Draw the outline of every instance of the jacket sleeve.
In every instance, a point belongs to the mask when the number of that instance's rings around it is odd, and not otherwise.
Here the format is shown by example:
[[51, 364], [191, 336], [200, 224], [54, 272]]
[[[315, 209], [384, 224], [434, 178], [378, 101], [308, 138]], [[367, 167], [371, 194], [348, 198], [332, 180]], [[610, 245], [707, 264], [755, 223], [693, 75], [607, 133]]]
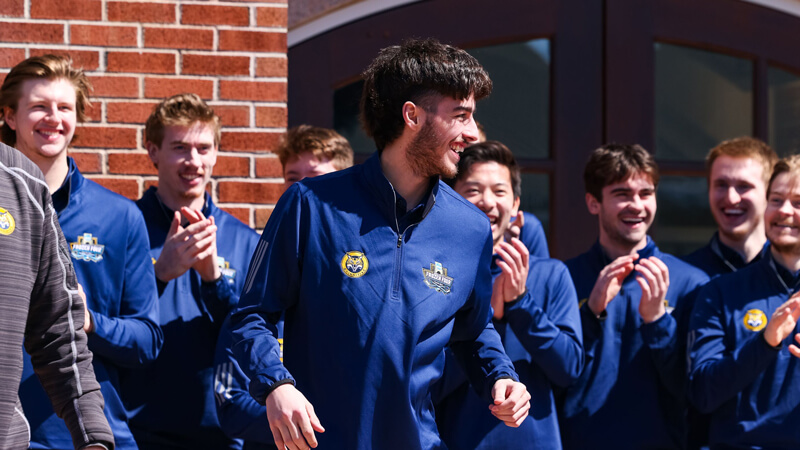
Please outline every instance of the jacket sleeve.
[[228, 437], [272, 445], [274, 441], [270, 429], [265, 407], [257, 403], [246, 389], [250, 381], [241, 369], [233, 356], [231, 345], [230, 321], [226, 320], [221, 329], [216, 351], [214, 364], [215, 368], [214, 387], [217, 415], [222, 429]]
[[286, 191], [277, 204], [262, 234], [252, 258], [239, 304], [231, 315], [232, 345], [233, 353], [243, 371], [251, 380], [249, 388], [250, 393], [260, 404], [264, 404], [266, 397], [273, 389], [282, 384], [294, 383], [294, 379], [281, 362], [277, 325], [283, 311], [295, 304], [298, 298], [302, 263], [301, 236], [308, 232], [305, 216], [301, 211], [303, 207], [301, 185], [295, 184]]
[[[584, 363], [581, 325], [576, 292], [565, 266], [559, 262], [553, 261], [552, 270], [542, 279], [546, 284], [546, 289], [538, 289], [533, 284], [536, 274], [530, 271], [528, 279], [528, 291], [522, 298], [512, 303], [507, 304], [503, 318], [509, 325], [526, 350], [552, 383], [558, 386], [565, 387], [573, 383], [580, 375]], [[544, 295], [546, 299], [533, 299], [534, 293]], [[546, 305], [546, 311], [539, 305]]]
[[681, 289], [680, 297], [672, 313], [666, 313], [656, 321], [648, 324], [643, 323], [640, 328], [643, 340], [648, 347], [653, 361], [658, 371], [661, 382], [675, 397], [683, 399], [686, 397], [686, 376], [687, 370], [686, 341], [688, 334], [688, 321], [698, 292], [708, 279], [704, 278], [693, 279], [682, 286], [672, 283], [669, 289]]
[[158, 304], [154, 270], [149, 250], [149, 242], [143, 217], [137, 208], [133, 208], [128, 214], [125, 267], [122, 292], [117, 293], [121, 297], [119, 302], [120, 306], [118, 316], [111, 317], [92, 311], [94, 330], [89, 336], [89, 342], [94, 352], [122, 367], [133, 368], [140, 367], [155, 360], [163, 344], [163, 334], [159, 325]]
[[492, 313], [490, 303], [492, 288], [492, 280], [490, 270], [490, 260], [492, 252], [491, 234], [487, 233], [487, 239], [480, 259], [477, 263], [478, 272], [475, 285], [464, 307], [457, 312], [450, 344], [451, 349], [473, 387], [481, 398], [491, 404], [491, 390], [496, 381], [503, 378], [519, 379], [509, 358], [506, 354], [499, 335], [495, 329], [491, 319]]
[[101, 443], [111, 449], [114, 444], [113, 436], [103, 412], [103, 398], [92, 367], [92, 355], [88, 349], [86, 336], [82, 329], [84, 320], [83, 303], [78, 294], [77, 281], [49, 195], [45, 192], [41, 197], [44, 208], [44, 222], [42, 226], [42, 244], [36, 283], [32, 292], [25, 337], [25, 346], [41, 384], [50, 398], [57, 415], [64, 420], [71, 434], [75, 448], [81, 448], [91, 443]]
[[690, 321], [689, 344], [690, 367], [689, 378], [689, 399], [701, 413], [711, 413], [723, 404], [734, 397], [748, 385], [776, 359], [779, 351], [768, 344], [761, 333], [755, 333], [735, 348], [727, 348], [725, 341], [725, 314], [722, 294], [717, 284], [712, 282], [702, 290], [695, 305]]

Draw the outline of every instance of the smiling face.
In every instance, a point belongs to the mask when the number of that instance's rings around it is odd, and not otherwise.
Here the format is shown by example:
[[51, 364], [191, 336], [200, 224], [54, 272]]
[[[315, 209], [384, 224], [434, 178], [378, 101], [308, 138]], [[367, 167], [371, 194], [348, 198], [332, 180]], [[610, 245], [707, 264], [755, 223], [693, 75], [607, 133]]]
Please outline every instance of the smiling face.
[[586, 194], [587, 207], [591, 213], [598, 216], [600, 229], [600, 242], [606, 249], [614, 249], [622, 253], [626, 253], [632, 250], [643, 248], [646, 244], [647, 232], [653, 221], [657, 208], [654, 183], [649, 175], [638, 173], [625, 180], [605, 186], [602, 190], [602, 201], [598, 201], [592, 194]]
[[789, 173], [782, 173], [773, 180], [770, 189], [764, 218], [767, 236], [773, 246], [778, 252], [788, 254], [800, 254], [800, 180], [795, 176]]
[[764, 179], [764, 165], [753, 158], [722, 155], [717, 158], [712, 165], [709, 177], [709, 203], [714, 218], [718, 225], [720, 236], [724, 243], [743, 241], [754, 232], [763, 233], [763, 219], [766, 206], [766, 185]]
[[217, 146], [215, 142], [215, 134], [211, 125], [201, 122], [196, 122], [190, 126], [167, 126], [164, 131], [164, 137], [160, 147], [148, 142], [148, 152], [151, 159], [158, 170], [158, 193], [170, 208], [177, 209], [181, 206], [188, 206], [198, 210], [202, 209], [206, 187], [210, 179], [217, 155]]
[[16, 134], [16, 147], [32, 160], [41, 166], [43, 162], [61, 158], [66, 159], [66, 151], [72, 140], [77, 122], [75, 87], [66, 79], [31, 79], [23, 82], [20, 98], [15, 112], [6, 107], [4, 113], [5, 121]]
[[424, 118], [424, 125], [409, 145], [406, 155], [408, 164], [415, 176], [426, 178], [434, 176], [441, 176], [445, 178], [451, 178], [456, 175], [459, 158], [459, 154], [464, 148], [478, 139], [478, 129], [473, 117], [475, 106], [474, 95], [466, 99], [458, 100], [447, 97], [439, 97], [438, 101], [431, 111], [426, 111], [419, 116]]
[[284, 169], [284, 190], [296, 182], [308, 177], [314, 177], [337, 171], [338, 170], [334, 165], [331, 159], [322, 157], [321, 159], [315, 156], [312, 151], [307, 151], [289, 159], [286, 163]]
[[511, 218], [517, 215], [520, 202], [519, 198], [515, 198], [512, 186], [510, 171], [506, 166], [493, 161], [472, 164], [467, 175], [460, 177], [454, 186], [454, 190], [480, 209], [486, 214], [490, 221], [494, 244], [497, 245], [502, 239], [511, 222]]

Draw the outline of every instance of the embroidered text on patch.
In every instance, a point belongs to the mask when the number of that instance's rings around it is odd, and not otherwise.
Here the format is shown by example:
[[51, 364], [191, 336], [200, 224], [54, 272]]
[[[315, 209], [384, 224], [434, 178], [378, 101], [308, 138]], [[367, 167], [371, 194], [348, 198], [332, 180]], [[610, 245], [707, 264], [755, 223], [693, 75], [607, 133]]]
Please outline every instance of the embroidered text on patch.
[[98, 262], [102, 260], [105, 246], [98, 243], [98, 238], [93, 236], [91, 233], [85, 233], [81, 236], [78, 235], [77, 242], [70, 243], [70, 248], [72, 257], [78, 260]]
[[452, 288], [453, 278], [447, 275], [447, 269], [443, 267], [440, 262], [435, 262], [430, 265], [430, 269], [423, 268], [424, 281], [427, 286], [443, 294], [449, 294]]

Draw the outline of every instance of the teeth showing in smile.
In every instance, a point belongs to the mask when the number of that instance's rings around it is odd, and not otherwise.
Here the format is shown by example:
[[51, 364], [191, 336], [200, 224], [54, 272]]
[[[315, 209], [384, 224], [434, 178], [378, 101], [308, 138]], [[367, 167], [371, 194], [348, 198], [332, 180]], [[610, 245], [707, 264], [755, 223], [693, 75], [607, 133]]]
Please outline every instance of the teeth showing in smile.
[[39, 130], [38, 132], [43, 135], [49, 137], [57, 136], [61, 134], [60, 133], [59, 131], [47, 131]]
[[722, 211], [727, 215], [740, 215], [744, 214], [744, 210], [742, 209], [727, 208]]
[[643, 218], [624, 218], [621, 220], [625, 223], [634, 224], [641, 223], [643, 222]]
[[189, 181], [191, 181], [195, 179], [200, 177], [200, 175], [194, 174], [183, 174], [181, 175], [180, 175], [182, 179]]
[[463, 147], [461, 145], [455, 144], [451, 144], [450, 147], [451, 150], [457, 153], [459, 153], [463, 151]]

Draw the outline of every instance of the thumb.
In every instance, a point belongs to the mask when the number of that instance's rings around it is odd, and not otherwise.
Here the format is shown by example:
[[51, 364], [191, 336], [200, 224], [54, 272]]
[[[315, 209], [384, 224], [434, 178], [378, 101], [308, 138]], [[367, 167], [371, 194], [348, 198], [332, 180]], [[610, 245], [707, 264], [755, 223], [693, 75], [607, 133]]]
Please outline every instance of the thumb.
[[172, 222], [168, 233], [169, 236], [176, 235], [179, 230], [180, 226], [181, 218], [180, 212], [175, 211]]
[[496, 382], [492, 389], [492, 394], [493, 400], [495, 405], [498, 405], [504, 402], [506, 398], [506, 388], [504, 380], [500, 380]]
[[315, 412], [314, 408], [309, 404], [307, 410], [312, 427], [316, 431], [321, 433], [325, 431], [325, 430]]
[[524, 225], [524, 214], [522, 210], [519, 210], [517, 214], [515, 222], [517, 222], [519, 227], [522, 228]]

